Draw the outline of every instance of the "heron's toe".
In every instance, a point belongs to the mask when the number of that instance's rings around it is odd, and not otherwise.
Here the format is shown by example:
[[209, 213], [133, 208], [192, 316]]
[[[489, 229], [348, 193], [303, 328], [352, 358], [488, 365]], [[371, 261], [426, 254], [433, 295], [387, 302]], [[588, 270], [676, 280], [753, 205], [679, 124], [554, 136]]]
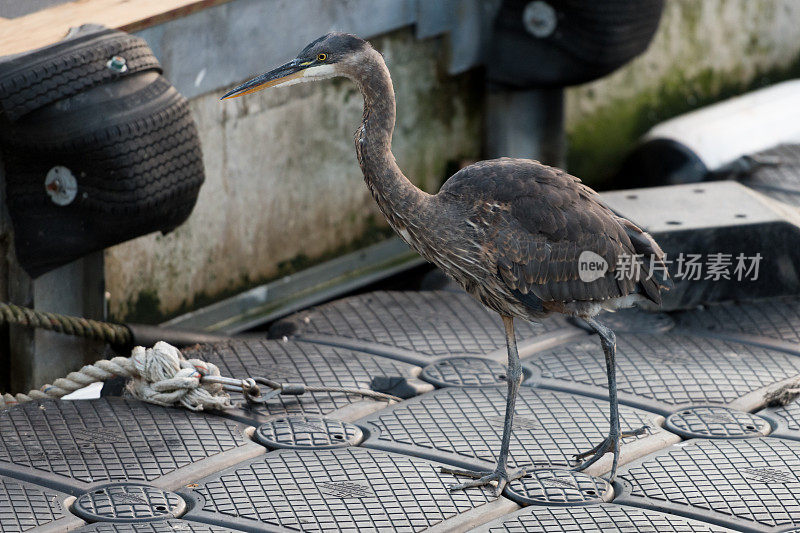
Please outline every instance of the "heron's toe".
[[646, 434], [651, 427], [646, 425], [641, 427], [634, 430], [626, 431], [621, 432], [620, 437], [624, 438], [636, 436], [640, 436]]
[[531, 467], [524, 467], [516, 469], [509, 473], [503, 469], [497, 469], [491, 472], [487, 471], [478, 471], [455, 469], [444, 467], [440, 470], [445, 473], [450, 473], [457, 476], [463, 476], [475, 478], [475, 479], [461, 483], [452, 484], [449, 488], [451, 491], [462, 490], [468, 488], [485, 486], [491, 484], [495, 484], [494, 496], [499, 497], [505, 487], [509, 482], [520, 478], [526, 475]]
[[573, 469], [579, 471], [584, 470], [596, 462], [609, 452], [614, 452], [617, 457], [619, 453], [619, 444], [620, 436], [611, 434], [607, 437], [599, 444], [587, 452], [579, 453], [574, 456], [577, 461], [579, 461], [588, 457], [588, 459]]

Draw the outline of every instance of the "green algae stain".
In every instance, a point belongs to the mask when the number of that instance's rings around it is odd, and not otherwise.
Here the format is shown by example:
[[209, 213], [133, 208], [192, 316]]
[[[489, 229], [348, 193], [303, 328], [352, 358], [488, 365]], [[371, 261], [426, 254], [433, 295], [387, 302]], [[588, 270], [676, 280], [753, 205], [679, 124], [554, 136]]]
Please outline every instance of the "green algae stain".
[[625, 156], [631, 151], [638, 139], [652, 127], [665, 120], [704, 106], [763, 87], [800, 76], [800, 56], [787, 67], [765, 70], [754, 75], [750, 80], [742, 81], [743, 73], [736, 71], [722, 73], [707, 69], [688, 79], [680, 70], [665, 78], [658, 88], [644, 91], [632, 98], [615, 100], [579, 121], [567, 131], [568, 146], [567, 157], [567, 166], [571, 173], [599, 190], [614, 187], [613, 178]]
[[214, 303], [260, 285], [271, 282], [335, 258], [358, 250], [387, 239], [394, 234], [385, 222], [374, 215], [368, 215], [363, 223], [363, 231], [357, 238], [311, 258], [303, 253], [298, 254], [290, 259], [277, 263], [275, 274], [253, 279], [246, 273], [242, 274], [224, 290], [211, 294], [202, 291], [194, 294], [191, 300], [185, 300], [177, 308], [167, 312], [162, 309], [160, 298], [154, 289], [146, 289], [141, 291], [123, 307], [128, 310], [120, 317], [112, 316], [112, 320], [125, 323], [157, 324], [188, 312]]
[[137, 296], [128, 306], [129, 311], [122, 318], [122, 322], [129, 323], [156, 323], [152, 320], [162, 317], [160, 298], [155, 290], [151, 289], [146, 289], [139, 292]]

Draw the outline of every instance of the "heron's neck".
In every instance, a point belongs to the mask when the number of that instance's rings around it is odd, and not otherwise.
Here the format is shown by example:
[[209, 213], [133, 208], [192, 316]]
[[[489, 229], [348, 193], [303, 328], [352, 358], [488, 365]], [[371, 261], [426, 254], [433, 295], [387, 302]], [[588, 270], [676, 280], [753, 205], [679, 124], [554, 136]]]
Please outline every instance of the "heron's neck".
[[355, 135], [356, 153], [367, 185], [383, 213], [392, 225], [401, 230], [411, 224], [429, 195], [420, 190], [405, 177], [396, 162], [391, 150], [392, 133], [395, 125], [395, 97], [390, 75], [381, 55], [373, 49], [369, 49], [353, 68], [352, 78], [358, 86], [364, 98], [364, 109], [362, 123]]

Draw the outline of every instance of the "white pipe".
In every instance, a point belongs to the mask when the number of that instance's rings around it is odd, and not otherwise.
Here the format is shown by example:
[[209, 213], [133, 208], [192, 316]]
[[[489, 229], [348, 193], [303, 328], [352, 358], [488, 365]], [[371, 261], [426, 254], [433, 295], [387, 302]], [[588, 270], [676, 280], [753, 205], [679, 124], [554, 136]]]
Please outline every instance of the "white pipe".
[[666, 121], [652, 128], [643, 138], [643, 142], [661, 139], [669, 139], [684, 145], [697, 155], [709, 170], [715, 170], [747, 154], [752, 154], [785, 143], [800, 143], [800, 80], [791, 80], [705, 107]]

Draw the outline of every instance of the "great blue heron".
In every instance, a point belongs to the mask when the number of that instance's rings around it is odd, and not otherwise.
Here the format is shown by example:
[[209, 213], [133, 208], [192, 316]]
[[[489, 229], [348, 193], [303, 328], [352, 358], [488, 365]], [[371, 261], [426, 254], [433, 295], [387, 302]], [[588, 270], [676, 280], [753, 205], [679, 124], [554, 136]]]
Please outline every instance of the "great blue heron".
[[[670, 284], [660, 247], [647, 233], [609, 209], [594, 191], [563, 171], [531, 160], [506, 158], [476, 163], [455, 173], [434, 196], [421, 191], [402, 174], [390, 149], [395, 121], [395, 97], [390, 75], [382, 56], [367, 42], [351, 34], [330, 33], [310, 43], [294, 60], [242, 84], [221, 97], [226, 100], [267, 88], [341, 76], [353, 80], [364, 97], [363, 120], [355, 135], [356, 153], [366, 184], [392, 228], [422, 256], [439, 267], [484, 305], [500, 314], [505, 327], [508, 355], [508, 391], [501, 447], [494, 472], [445, 469], [451, 473], [476, 479], [450, 486], [453, 490], [495, 482], [498, 496], [508, 481], [523, 477], [531, 466], [509, 472], [507, 465], [516, 396], [522, 377], [513, 324], [514, 317], [535, 321], [555, 312], [582, 318], [599, 335], [606, 360], [609, 386], [610, 417], [608, 437], [593, 449], [576, 456], [576, 460], [589, 458], [576, 468], [583, 470], [609, 452], [614, 453], [610, 479], [616, 474], [621, 436], [642, 434], [647, 428], [621, 433], [615, 379], [615, 334], [593, 318], [604, 309], [613, 310], [645, 301], [661, 304], [660, 290]], [[579, 258], [588, 252], [600, 270], [587, 279], [579, 267]], [[618, 275], [625, 256], [636, 263], [625, 276]]]

